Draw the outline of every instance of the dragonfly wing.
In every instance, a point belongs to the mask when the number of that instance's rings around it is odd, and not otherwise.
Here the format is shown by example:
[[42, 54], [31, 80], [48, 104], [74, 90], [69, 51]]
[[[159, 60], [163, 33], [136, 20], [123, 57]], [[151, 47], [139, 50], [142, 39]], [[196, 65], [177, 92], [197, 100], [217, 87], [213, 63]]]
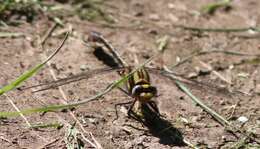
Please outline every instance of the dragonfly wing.
[[171, 72], [166, 71], [161, 69], [151, 68], [145, 68], [149, 71], [157, 75], [161, 75], [162, 76], [170, 79], [174, 81], [176, 80], [181, 82], [185, 84], [193, 89], [199, 90], [212, 93], [215, 94], [221, 94], [221, 95], [233, 97], [234, 96], [244, 96], [246, 95], [239, 91], [234, 89], [232, 91], [225, 87], [221, 87], [216, 84], [214, 84], [207, 82], [203, 82], [190, 79], [182, 75]]
[[100, 68], [102, 69], [97, 69], [84, 72], [83, 72], [79, 74], [57, 80], [53, 81], [49, 81], [45, 83], [40, 84], [27, 87], [21, 88], [21, 90], [25, 90], [29, 89], [40, 88], [32, 92], [37, 92], [47, 90], [53, 88], [54, 88], [67, 84], [74, 82], [80, 81], [81, 80], [90, 78], [97, 75], [106, 73], [111, 72], [117, 70], [121, 70], [125, 68]]

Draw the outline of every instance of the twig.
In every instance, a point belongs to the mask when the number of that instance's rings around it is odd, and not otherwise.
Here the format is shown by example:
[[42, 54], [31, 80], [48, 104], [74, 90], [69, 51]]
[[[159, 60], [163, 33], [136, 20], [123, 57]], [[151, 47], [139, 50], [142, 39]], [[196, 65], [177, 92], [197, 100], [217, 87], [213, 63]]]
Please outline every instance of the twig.
[[251, 30], [256, 32], [260, 32], [260, 28], [256, 27], [252, 27], [238, 28], [204, 28], [194, 27], [190, 27], [183, 25], [173, 25], [176, 27], [180, 28], [184, 30], [196, 31], [201, 32], [224, 32], [228, 33], [233, 32], [243, 32]]
[[212, 66], [211, 66], [208, 64], [207, 64], [200, 60], [199, 63], [200, 61], [200, 65], [201, 64], [205, 67], [210, 70], [218, 77], [223, 81], [229, 84], [233, 84], [232, 83], [230, 80], [228, 80], [223, 76], [212, 68]]
[[102, 148], [101, 144], [97, 141], [91, 132], [89, 133], [93, 141], [95, 142], [96, 146], [97, 149], [102, 149]]
[[59, 139], [60, 138], [55, 138], [57, 139], [54, 139], [50, 141], [38, 148], [39, 149], [44, 149], [48, 148], [48, 146], [58, 141]]
[[[8, 95], [4, 94], [3, 94], [8, 100], [15, 109], [18, 113], [19, 112], [20, 115], [24, 120], [29, 128], [32, 126], [28, 120], [20, 110], [14, 103], [10, 97]], [[40, 138], [45, 142], [48, 142], [45, 138], [41, 136], [33, 130], [32, 130], [34, 134]]]
[[189, 146], [190, 147], [194, 149], [200, 149], [194, 145], [184, 138], [183, 141], [183, 142]]
[[[229, 117], [227, 118], [228, 120], [233, 117], [233, 115], [235, 112], [237, 106], [239, 102], [238, 100], [236, 103], [236, 104], [231, 106], [232, 110], [232, 111]], [[229, 110], [230, 110], [230, 109], [229, 108]]]
[[[4, 94], [3, 94], [8, 100], [17, 112], [21, 112], [19, 109], [14, 103], [10, 97], [8, 95]], [[28, 127], [31, 127], [32, 126], [27, 119], [22, 113], [20, 113], [20, 115], [25, 121]]]
[[55, 22], [49, 29], [45, 35], [43, 37], [40, 43], [41, 46], [43, 46], [48, 38], [50, 37], [53, 32], [58, 26], [59, 24]]
[[4, 138], [6, 137], [0, 136], [0, 139], [10, 143], [12, 143], [12, 141], [9, 141], [11, 140]]
[[197, 56], [201, 54], [200, 52], [197, 52], [193, 53], [190, 55], [184, 58], [180, 61], [170, 66], [170, 69], [172, 69], [179, 66], [180, 65], [185, 63], [191, 59], [195, 56]]

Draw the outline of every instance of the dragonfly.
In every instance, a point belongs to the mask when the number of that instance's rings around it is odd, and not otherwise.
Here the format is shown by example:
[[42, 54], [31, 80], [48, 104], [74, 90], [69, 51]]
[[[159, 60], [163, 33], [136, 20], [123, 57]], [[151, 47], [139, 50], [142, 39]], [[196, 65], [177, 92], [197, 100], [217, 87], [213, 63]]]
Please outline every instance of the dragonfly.
[[[210, 85], [200, 82], [186, 78], [184, 76], [171, 72], [160, 69], [146, 67], [142, 67], [129, 77], [125, 84], [126, 88], [127, 89], [119, 88], [128, 95], [132, 97], [134, 100], [130, 102], [131, 104], [129, 107], [127, 112], [128, 116], [133, 117], [136, 119], [136, 115], [133, 109], [136, 103], [140, 104], [139, 107], [143, 107], [140, 105], [148, 105], [156, 114], [160, 115], [159, 108], [158, 110], [157, 104], [154, 98], [158, 97], [157, 89], [156, 86], [152, 85], [150, 76], [149, 72], [163, 75], [168, 74], [173, 74], [177, 80], [189, 85], [196, 86], [200, 88], [203, 86], [207, 88], [212, 88], [219, 91], [216, 92], [223, 91], [228, 94], [231, 92], [219, 87]], [[41, 88], [33, 92], [37, 92], [47, 90], [61, 86], [67, 84], [89, 78], [95, 76], [99, 74], [105, 74], [109, 72], [117, 71], [118, 74], [122, 77], [128, 74], [132, 71], [134, 67], [129, 65], [122, 59], [118, 53], [117, 49], [114, 48], [100, 33], [96, 32], [90, 32], [88, 39], [84, 42], [86, 42], [88, 46], [96, 50], [106, 48], [110, 54], [106, 55], [111, 59], [105, 62], [109, 67], [98, 69], [88, 71], [84, 72], [54, 81], [49, 82], [23, 88], [22, 90], [33, 88]]]

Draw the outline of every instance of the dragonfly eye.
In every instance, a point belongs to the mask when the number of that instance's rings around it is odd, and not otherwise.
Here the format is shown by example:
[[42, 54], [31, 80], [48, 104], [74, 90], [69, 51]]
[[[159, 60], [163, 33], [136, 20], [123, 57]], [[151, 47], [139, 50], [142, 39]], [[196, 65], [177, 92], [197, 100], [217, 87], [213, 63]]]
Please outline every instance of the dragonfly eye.
[[139, 96], [142, 91], [143, 87], [140, 85], [135, 85], [132, 89], [132, 96], [136, 97]]
[[135, 97], [139, 97], [141, 101], [142, 100], [148, 100], [155, 96], [156, 96], [157, 92], [157, 89], [155, 87], [148, 84], [145, 84], [141, 85], [137, 85], [133, 87], [132, 91], [132, 95]]
[[93, 31], [91, 32], [90, 33], [90, 34], [88, 38], [88, 41], [91, 42], [100, 42], [101, 40], [100, 36], [101, 38], [101, 34], [97, 32]]

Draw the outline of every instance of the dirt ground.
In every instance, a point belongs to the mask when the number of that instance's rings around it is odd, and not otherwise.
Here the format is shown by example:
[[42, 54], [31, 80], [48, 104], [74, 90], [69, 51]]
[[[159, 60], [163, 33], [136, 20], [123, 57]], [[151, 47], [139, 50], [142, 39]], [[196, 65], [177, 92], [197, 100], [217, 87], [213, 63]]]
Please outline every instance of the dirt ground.
[[[37, 19], [30, 23], [24, 22], [17, 26], [0, 27], [1, 31], [21, 32], [25, 36], [10, 38], [0, 38], [0, 85], [3, 86], [42, 60], [46, 54], [48, 49], [53, 50], [58, 46], [64, 36], [65, 31], [73, 30], [61, 51], [52, 61], [50, 65], [45, 67], [36, 75], [24, 83], [23, 86], [29, 86], [41, 83], [53, 79], [53, 73], [58, 79], [89, 70], [107, 67], [93, 55], [93, 49], [86, 47], [81, 40], [86, 38], [90, 31], [97, 31], [101, 33], [118, 49], [121, 57], [130, 64], [136, 65], [136, 59], [139, 64], [159, 51], [157, 41], [165, 36], [169, 39], [165, 51], [148, 65], [158, 67], [169, 66], [199, 50], [218, 50], [244, 53], [243, 55], [227, 54], [223, 52], [214, 52], [194, 57], [173, 69], [176, 73], [183, 74], [187, 77], [193, 76], [196, 80], [229, 89], [235, 89], [253, 96], [233, 92], [232, 97], [225, 93], [217, 91], [212, 87], [192, 87], [194, 95], [201, 98], [203, 102], [223, 116], [239, 128], [252, 132], [252, 137], [260, 140], [260, 102], [258, 94], [260, 93], [259, 60], [260, 48], [259, 33], [251, 31], [239, 32], [199, 32], [186, 29], [180, 26], [211, 28], [242, 28], [260, 25], [260, 0], [249, 0], [245, 1], [237, 0], [232, 1], [230, 9], [219, 8], [212, 15], [200, 13], [201, 7], [213, 1], [205, 0], [165, 0], [161, 1], [153, 0], [111, 0], [103, 2], [104, 8], [116, 22], [112, 24], [87, 21], [72, 15], [63, 18], [64, 27], [58, 27], [47, 40], [43, 49], [40, 45], [40, 41], [54, 23], [44, 15], [40, 15]], [[94, 148], [86, 140], [97, 142], [105, 149], [118, 148], [149, 148], [153, 149], [166, 148], [183, 149], [191, 147], [170, 142], [164, 143], [163, 139], [150, 133], [148, 128], [125, 115], [126, 108], [122, 106], [118, 108], [119, 119], [113, 121], [116, 116], [114, 106], [115, 104], [133, 100], [119, 90], [115, 89], [100, 99], [78, 107], [71, 111], [24, 115], [31, 125], [45, 123], [59, 123], [64, 125], [61, 129], [49, 128], [29, 129], [24, 118], [19, 117], [0, 119], [0, 138], [1, 148], [66, 148], [66, 143], [69, 126], [74, 124], [77, 118], [76, 129], [80, 132], [76, 135], [84, 144], [84, 148]], [[156, 98], [160, 112], [177, 130], [181, 132], [181, 136], [199, 148], [210, 148], [214, 149], [221, 148], [257, 148], [257, 144], [252, 140], [247, 139], [243, 140], [244, 136], [239, 133], [233, 134], [198, 106], [172, 82], [167, 78], [151, 73], [152, 83], [157, 87], [159, 96]], [[46, 91], [35, 93], [31, 90], [21, 91], [15, 90], [8, 93], [4, 96], [0, 96], [0, 111], [15, 111], [10, 100], [20, 109], [25, 109], [69, 102], [79, 101], [95, 95], [113, 81], [121, 78], [115, 73], [106, 73], [108, 74], [97, 75], [89, 79], [63, 86], [59, 89], [53, 89]], [[231, 81], [231, 85], [222, 80], [220, 76]], [[238, 120], [245, 117], [249, 120], [243, 123]], [[211, 66], [213, 71], [204, 66]], [[239, 142], [245, 146], [238, 146]], [[84, 135], [85, 139], [80, 134]]]

